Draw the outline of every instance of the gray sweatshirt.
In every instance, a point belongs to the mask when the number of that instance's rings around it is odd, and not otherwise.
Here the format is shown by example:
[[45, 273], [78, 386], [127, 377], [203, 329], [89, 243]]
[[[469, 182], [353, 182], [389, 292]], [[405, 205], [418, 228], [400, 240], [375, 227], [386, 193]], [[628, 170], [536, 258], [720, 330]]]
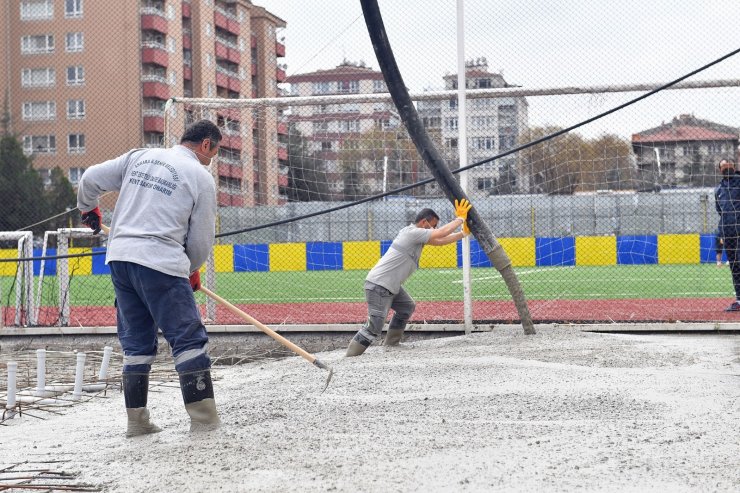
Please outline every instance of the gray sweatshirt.
[[186, 278], [206, 261], [214, 242], [216, 209], [216, 193], [214, 180], [205, 166], [201, 165], [194, 153], [186, 147], [177, 145], [171, 148], [135, 149], [119, 157], [93, 166], [85, 171], [79, 183], [77, 201], [80, 211], [86, 212], [98, 206], [98, 197], [106, 191], [120, 191], [110, 227], [111, 231], [107, 249], [106, 264], [111, 261], [126, 261], [142, 265], [166, 274]]
[[365, 281], [382, 286], [395, 295], [399, 292], [402, 284], [417, 270], [423, 248], [430, 238], [432, 233], [431, 229], [420, 228], [415, 225], [411, 224], [400, 231], [386, 252], [378, 262], [370, 271]]

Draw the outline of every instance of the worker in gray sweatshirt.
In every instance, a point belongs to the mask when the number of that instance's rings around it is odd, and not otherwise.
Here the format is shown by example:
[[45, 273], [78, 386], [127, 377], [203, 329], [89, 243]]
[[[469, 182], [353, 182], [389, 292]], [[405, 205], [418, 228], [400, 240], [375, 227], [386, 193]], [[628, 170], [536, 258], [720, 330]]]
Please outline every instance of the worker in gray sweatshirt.
[[199, 270], [210, 253], [215, 238], [216, 189], [213, 177], [206, 168], [218, 151], [222, 136], [217, 126], [208, 120], [200, 120], [185, 129], [179, 145], [168, 148], [134, 149], [118, 157], [90, 167], [84, 173], [79, 183], [77, 199], [83, 222], [97, 234], [103, 225], [98, 198], [109, 190], [120, 192], [111, 221], [106, 258], [115, 292], [118, 336], [124, 353], [122, 382], [128, 420], [127, 437], [162, 431], [151, 420], [147, 405], [149, 374], [157, 352], [158, 327], [171, 347], [186, 409], [191, 419], [191, 431], [217, 428], [220, 422], [216, 409], [210, 372], [211, 362], [207, 352], [208, 337], [192, 292], [200, 288]]

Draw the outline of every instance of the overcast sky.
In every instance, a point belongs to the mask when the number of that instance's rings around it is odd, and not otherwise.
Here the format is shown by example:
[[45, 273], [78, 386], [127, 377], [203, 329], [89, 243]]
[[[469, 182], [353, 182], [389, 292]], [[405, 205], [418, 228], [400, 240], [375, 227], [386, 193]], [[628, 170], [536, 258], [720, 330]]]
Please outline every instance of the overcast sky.
[[[570, 0], [566, 2], [538, 0], [465, 0], [465, 58], [487, 57], [490, 71], [501, 72], [508, 83], [531, 88], [667, 82], [710, 62], [740, 47], [740, 1], [736, 0], [639, 0]], [[377, 69], [378, 65], [370, 43], [359, 0], [252, 0], [285, 20], [288, 26], [279, 36], [285, 36], [287, 71], [288, 75], [335, 67], [343, 60], [362, 61]], [[456, 0], [379, 0], [390, 42], [405, 82], [412, 92], [442, 88], [444, 74], [456, 73], [457, 59], [456, 30]], [[582, 130], [586, 134], [610, 132], [625, 136], [660, 124], [681, 113], [689, 113], [727, 125], [740, 126], [740, 88], [727, 89], [671, 91]], [[570, 125], [638, 95], [630, 93], [617, 96], [583, 96], [564, 98], [530, 97], [530, 124]], [[740, 54], [697, 76], [691, 80], [740, 78]]]

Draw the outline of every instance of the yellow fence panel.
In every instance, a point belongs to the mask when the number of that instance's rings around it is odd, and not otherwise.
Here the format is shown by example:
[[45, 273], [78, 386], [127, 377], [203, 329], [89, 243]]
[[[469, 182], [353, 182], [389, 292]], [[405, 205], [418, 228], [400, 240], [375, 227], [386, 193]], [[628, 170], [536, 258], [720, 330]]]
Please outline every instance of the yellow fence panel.
[[282, 244], [269, 244], [269, 259], [270, 271], [306, 271], [306, 248], [305, 243], [284, 243]]
[[616, 236], [585, 236], [575, 238], [575, 243], [576, 265], [589, 265], [594, 266], [615, 265], [617, 260]]
[[658, 235], [658, 264], [693, 264], [700, 263], [700, 236], [696, 234], [678, 234], [674, 235]]
[[498, 240], [511, 260], [514, 267], [531, 267], [536, 265], [535, 248], [535, 238], [527, 237], [529, 238], [498, 238]]
[[343, 243], [343, 270], [370, 270], [380, 258], [380, 241], [348, 241]]
[[425, 246], [422, 251], [419, 266], [421, 268], [453, 268], [457, 267], [457, 243], [451, 243], [451, 244], [440, 246]]

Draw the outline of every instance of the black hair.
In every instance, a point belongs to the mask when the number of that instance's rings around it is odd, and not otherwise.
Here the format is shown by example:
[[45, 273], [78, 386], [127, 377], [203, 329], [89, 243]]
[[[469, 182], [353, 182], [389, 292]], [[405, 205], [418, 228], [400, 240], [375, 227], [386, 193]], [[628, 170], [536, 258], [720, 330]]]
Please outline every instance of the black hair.
[[431, 221], [433, 219], [437, 219], [439, 222], [439, 217], [435, 211], [429, 208], [424, 208], [417, 214], [415, 219], [414, 224], [416, 224], [423, 220], [427, 220]]
[[186, 128], [181, 138], [180, 143], [190, 143], [199, 144], [206, 139], [210, 139], [212, 146], [218, 143], [222, 140], [222, 135], [218, 127], [213, 122], [204, 119], [195, 122]]

